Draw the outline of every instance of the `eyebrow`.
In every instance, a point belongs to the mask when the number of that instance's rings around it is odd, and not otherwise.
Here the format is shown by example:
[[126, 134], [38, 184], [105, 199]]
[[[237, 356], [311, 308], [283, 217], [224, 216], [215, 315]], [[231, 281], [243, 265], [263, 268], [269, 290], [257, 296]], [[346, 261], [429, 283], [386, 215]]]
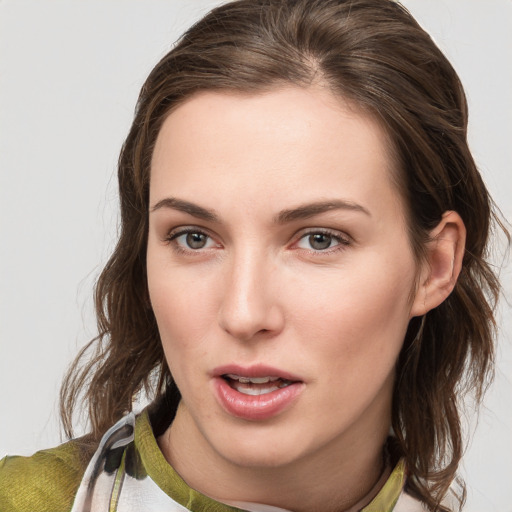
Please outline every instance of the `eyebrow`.
[[346, 210], [364, 213], [365, 214], [371, 217], [370, 212], [363, 206], [353, 202], [344, 200], [330, 200], [324, 201], [310, 203], [291, 209], [284, 210], [277, 214], [274, 220], [275, 223], [282, 224], [298, 220], [306, 219], [333, 210]]
[[[371, 216], [370, 212], [363, 206], [353, 202], [344, 200], [329, 200], [305, 204], [291, 209], [287, 209], [280, 212], [273, 219], [275, 224], [284, 224], [295, 221], [310, 218], [323, 213], [333, 210], [346, 210], [358, 212]], [[158, 201], [151, 209], [152, 212], [164, 208], [168, 208], [180, 211], [206, 221], [220, 223], [220, 216], [213, 210], [207, 209], [188, 201], [183, 200], [176, 198], [170, 197]]]
[[171, 208], [186, 213], [203, 220], [211, 222], [219, 222], [219, 216], [212, 210], [207, 209], [193, 203], [183, 200], [171, 197], [159, 201], [150, 209], [153, 212], [162, 208]]

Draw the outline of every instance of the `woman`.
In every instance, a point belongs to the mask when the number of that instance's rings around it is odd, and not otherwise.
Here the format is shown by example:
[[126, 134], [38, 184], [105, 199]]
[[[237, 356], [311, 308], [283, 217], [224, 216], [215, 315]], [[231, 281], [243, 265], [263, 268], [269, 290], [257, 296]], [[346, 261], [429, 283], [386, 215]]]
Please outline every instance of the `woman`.
[[[490, 200], [466, 145], [466, 103], [460, 82], [446, 59], [403, 8], [391, 1], [246, 1], [221, 6], [192, 28], [152, 72], [142, 90], [134, 123], [121, 154], [119, 165], [122, 229], [116, 250], [97, 284], [99, 338], [90, 343], [96, 355], [82, 368], [76, 363], [63, 388], [63, 415], [71, 437], [71, 415], [80, 391], [86, 391], [92, 435], [28, 460], [4, 460], [2, 498], [10, 510], [231, 510], [232, 506], [248, 510], [415, 510], [421, 502], [430, 510], [448, 510], [447, 497], [462, 451], [459, 417], [460, 383], [469, 376], [478, 398], [493, 360], [493, 302], [500, 288], [484, 257], [492, 213]], [[152, 406], [136, 419], [129, 413], [133, 398], [145, 387], [154, 398]]]

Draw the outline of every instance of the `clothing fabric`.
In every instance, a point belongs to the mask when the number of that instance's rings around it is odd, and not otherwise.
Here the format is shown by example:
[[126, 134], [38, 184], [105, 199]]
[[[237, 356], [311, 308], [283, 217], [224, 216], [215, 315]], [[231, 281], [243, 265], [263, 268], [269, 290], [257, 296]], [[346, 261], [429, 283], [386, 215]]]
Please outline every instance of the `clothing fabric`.
[[[29, 457], [7, 457], [0, 461], [0, 511], [5, 512], [229, 512], [235, 512], [241, 509], [216, 501], [189, 487], [168, 463], [159, 448], [147, 412], [138, 415], [130, 414], [123, 418], [106, 433], [92, 457], [90, 445], [83, 441], [72, 441], [52, 450], [46, 450]], [[361, 512], [419, 512], [423, 510], [419, 502], [404, 494], [405, 470], [403, 461], [399, 461], [387, 481], [372, 502], [364, 508]], [[268, 506], [255, 506], [254, 511], [268, 510]], [[271, 508], [276, 512], [283, 509]]]

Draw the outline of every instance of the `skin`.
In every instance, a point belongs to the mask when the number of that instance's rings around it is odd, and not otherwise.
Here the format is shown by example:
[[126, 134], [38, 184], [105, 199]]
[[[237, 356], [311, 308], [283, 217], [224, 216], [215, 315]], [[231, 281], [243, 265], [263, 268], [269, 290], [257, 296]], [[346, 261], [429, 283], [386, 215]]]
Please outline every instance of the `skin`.
[[[164, 122], [155, 147], [151, 171], [149, 232], [147, 254], [148, 287], [168, 364], [183, 397], [176, 418], [159, 442], [164, 455], [190, 486], [221, 501], [234, 500], [264, 503], [296, 511], [336, 511], [356, 508], [370, 499], [382, 470], [382, 447], [389, 432], [394, 370], [409, 320], [439, 304], [450, 293], [459, 272], [465, 232], [457, 213], [447, 212], [433, 233], [426, 263], [418, 264], [413, 255], [407, 233], [405, 208], [391, 177], [393, 166], [384, 129], [373, 119], [320, 87], [306, 89], [289, 87], [258, 95], [217, 92], [200, 92], [176, 108]], [[268, 419], [251, 421], [228, 414], [215, 397], [212, 371], [219, 366], [233, 363], [245, 366], [263, 363], [299, 376], [303, 387], [298, 397], [284, 411]], [[347, 204], [302, 218], [282, 213], [325, 201], [342, 201]], [[215, 214], [215, 218], [206, 219], [174, 199], [194, 204]], [[186, 244], [195, 237], [205, 246], [193, 248]], [[183, 229], [204, 235], [188, 238]], [[319, 250], [318, 240], [329, 247]]]

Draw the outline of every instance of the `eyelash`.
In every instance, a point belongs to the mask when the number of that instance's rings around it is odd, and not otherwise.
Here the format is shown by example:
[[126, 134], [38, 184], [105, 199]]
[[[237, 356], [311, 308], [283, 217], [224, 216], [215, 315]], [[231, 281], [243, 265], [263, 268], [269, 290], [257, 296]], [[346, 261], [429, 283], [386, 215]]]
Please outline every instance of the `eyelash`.
[[[315, 228], [303, 232], [296, 240], [293, 245], [297, 245], [302, 240], [313, 235], [324, 235], [329, 237], [338, 243], [334, 246], [322, 250], [308, 249], [303, 249], [315, 256], [319, 256], [333, 253], [341, 250], [345, 250], [347, 246], [351, 246], [351, 241], [348, 236], [341, 236], [340, 232], [322, 228]], [[212, 240], [214, 239], [206, 232], [203, 229], [193, 226], [169, 232], [164, 241], [172, 245], [174, 251], [180, 254], [194, 255], [198, 255], [202, 253], [202, 248], [194, 249], [190, 248], [186, 248], [177, 243], [177, 239], [182, 236], [189, 234], [193, 234], [202, 235]]]
[[337, 242], [335, 246], [326, 248], [322, 250], [309, 249], [303, 249], [308, 251], [311, 255], [316, 256], [320, 256], [334, 253], [340, 251], [344, 250], [351, 245], [351, 239], [347, 236], [343, 236], [339, 231], [335, 231], [323, 228], [315, 228], [303, 232], [294, 244], [295, 245], [299, 243], [302, 240], [313, 235], [324, 235], [329, 237]]
[[202, 229], [193, 226], [189, 227], [176, 230], [169, 232], [164, 241], [173, 246], [173, 250], [179, 254], [194, 255], [199, 255], [202, 251], [199, 249], [186, 248], [177, 243], [177, 239], [183, 235], [192, 234], [204, 235], [206, 237], [213, 240], [211, 236]]

